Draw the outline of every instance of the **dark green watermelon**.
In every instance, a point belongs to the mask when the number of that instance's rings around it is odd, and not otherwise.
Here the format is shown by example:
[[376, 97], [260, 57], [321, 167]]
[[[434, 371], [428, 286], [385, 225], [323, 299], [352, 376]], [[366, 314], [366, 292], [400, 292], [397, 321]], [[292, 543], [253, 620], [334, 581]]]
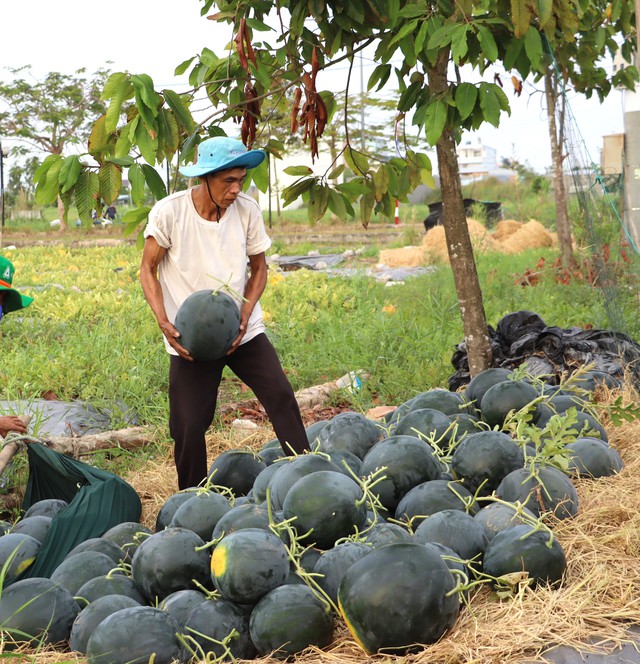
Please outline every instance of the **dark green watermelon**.
[[431, 447], [426, 443], [415, 436], [407, 435], [394, 435], [375, 444], [363, 459], [360, 471], [361, 477], [366, 477], [379, 470], [384, 469], [382, 473], [378, 473], [377, 478], [385, 477], [371, 488], [387, 511], [393, 512], [404, 495], [411, 489], [419, 484], [430, 480], [439, 479], [441, 471], [440, 464]]
[[439, 448], [444, 449], [448, 448], [450, 441], [450, 435], [453, 429], [451, 419], [446, 415], [438, 410], [430, 408], [421, 408], [419, 409], [411, 410], [398, 421], [391, 431], [391, 436], [405, 435], [417, 437], [422, 440], [437, 444]]
[[313, 569], [314, 574], [321, 575], [313, 578], [335, 604], [337, 601], [338, 588], [343, 576], [352, 564], [372, 551], [373, 547], [361, 542], [343, 542], [324, 552], [320, 556]]
[[152, 534], [150, 529], [137, 522], [123, 522], [114, 526], [105, 532], [101, 537], [112, 542], [119, 546], [125, 552], [125, 561], [130, 562], [139, 545]]
[[345, 450], [355, 454], [358, 458], [363, 459], [368, 450], [383, 436], [383, 430], [378, 424], [359, 413], [347, 411], [339, 414], [332, 418], [320, 431], [318, 437], [320, 451], [328, 454], [339, 450]]
[[40, 643], [55, 644], [68, 640], [73, 623], [80, 610], [72, 595], [64, 588], [49, 579], [36, 577], [20, 580], [3, 589], [0, 604], [0, 631], [6, 640], [5, 645], [10, 645], [10, 641], [21, 643], [28, 643], [33, 647]]
[[455, 551], [461, 559], [480, 561], [488, 542], [483, 526], [474, 520], [474, 517], [461, 510], [443, 510], [429, 516], [420, 522], [414, 533], [414, 541], [421, 543], [439, 543]]
[[55, 498], [38, 500], [29, 507], [23, 516], [24, 519], [33, 516], [43, 516], [52, 518], [61, 510], [68, 506], [68, 502], [64, 500]]
[[86, 653], [88, 664], [146, 664], [152, 660], [155, 664], [172, 664], [176, 661], [183, 661], [183, 649], [178, 637], [180, 629], [175, 619], [169, 613], [146, 605], [121, 609], [109, 615], [95, 627], [88, 641]]
[[25, 517], [16, 522], [11, 529], [11, 533], [21, 533], [29, 535], [37, 540], [42, 544], [47, 535], [52, 522], [52, 517], [41, 515], [32, 515], [34, 516]]
[[210, 584], [209, 570], [210, 556], [209, 551], [204, 548], [204, 541], [193, 531], [181, 528], [168, 528], [151, 536], [140, 545], [134, 554], [131, 565], [132, 578], [145, 597], [152, 602], [159, 600], [178, 590], [195, 588], [198, 583], [208, 588]]
[[116, 566], [111, 557], [98, 551], [84, 551], [64, 559], [56, 568], [53, 572], [50, 577], [53, 581], [66, 588], [74, 596], [78, 594], [78, 590], [88, 581], [96, 577], [106, 575], [113, 570]]
[[623, 466], [623, 462], [618, 452], [601, 439], [597, 438], [584, 437], [577, 439], [573, 442], [566, 445], [566, 449], [569, 450], [569, 464], [568, 471], [570, 475], [575, 476], [596, 478], [609, 476], [619, 473]]
[[333, 634], [333, 615], [328, 604], [321, 601], [310, 588], [302, 584], [278, 586], [262, 598], [252, 610], [249, 623], [251, 638], [257, 649], [259, 655], [265, 656], [273, 653], [277, 658], [284, 659], [296, 654], [311, 646], [322, 648], [331, 643]]
[[179, 308], [173, 325], [180, 333], [179, 341], [188, 351], [195, 360], [210, 361], [218, 359], [225, 355], [238, 335], [240, 322], [240, 313], [238, 303], [227, 294], [219, 290], [215, 291], [207, 289], [198, 291], [186, 298]]
[[283, 510], [285, 519], [295, 519], [293, 525], [300, 537], [304, 537], [304, 542], [313, 543], [318, 548], [324, 550], [332, 548], [337, 540], [354, 534], [363, 528], [366, 520], [366, 505], [362, 499], [363, 495], [361, 488], [354, 480], [341, 473], [334, 471], [319, 471], [300, 478], [291, 488], [284, 499]]
[[70, 636], [69, 645], [71, 650], [85, 654], [87, 650], [87, 644], [90, 637], [97, 625], [108, 616], [122, 609], [134, 607], [139, 605], [136, 601], [127, 596], [114, 594], [115, 595], [107, 595], [98, 598], [80, 611], [72, 625]]
[[169, 527], [187, 528], [200, 536], [205, 542], [209, 540], [214, 529], [221, 517], [233, 508], [225, 496], [211, 491], [197, 493], [179, 506], [170, 522]]
[[540, 396], [538, 392], [530, 383], [523, 380], [507, 380], [491, 386], [485, 393], [480, 404], [481, 417], [491, 428], [502, 427], [506, 418], [510, 411], [520, 411]]
[[557, 519], [564, 519], [578, 514], [578, 494], [570, 479], [561, 471], [553, 467], [542, 467], [537, 469], [537, 477], [531, 475], [530, 469], [524, 468], [513, 471], [504, 478], [496, 490], [497, 496], [509, 502], [521, 502], [537, 516], [541, 515], [547, 512], [552, 512]]
[[164, 503], [158, 512], [155, 525], [155, 532], [158, 532], [168, 527], [175, 513], [181, 504], [193, 497], [196, 493], [196, 491], [192, 489], [185, 490], [172, 494]]
[[535, 585], [540, 583], [545, 584], [556, 585], [561, 582], [566, 568], [566, 560], [564, 552], [558, 540], [545, 530], [535, 530], [529, 525], [519, 525], [497, 533], [489, 543], [485, 552], [483, 573], [491, 577], [498, 578], [504, 575], [517, 575], [524, 574]]
[[214, 485], [225, 487], [231, 490], [235, 496], [245, 495], [250, 491], [257, 476], [266, 467], [266, 463], [252, 451], [238, 450], [227, 450], [218, 456], [211, 465], [208, 472], [209, 481]]
[[122, 549], [115, 543], [100, 537], [96, 537], [83, 541], [75, 547], [67, 554], [66, 559], [77, 553], [88, 551], [97, 551], [110, 557], [114, 562], [114, 567], [119, 564], [125, 555]]
[[164, 598], [159, 607], [173, 616], [182, 628], [188, 615], [195, 605], [203, 602], [208, 599], [207, 595], [198, 590], [192, 589], [187, 589], [174, 592]]
[[375, 549], [388, 544], [412, 541], [413, 535], [406, 528], [394, 523], [381, 522], [373, 524], [364, 534], [362, 541]]
[[489, 541], [499, 532], [508, 528], [523, 524], [532, 524], [538, 517], [530, 510], [522, 505], [519, 509], [513, 503], [491, 502], [483, 507], [474, 515], [474, 519], [483, 526], [486, 536]]
[[75, 596], [80, 598], [86, 602], [91, 603], [101, 597], [108, 595], [121, 595], [126, 596], [133, 600], [137, 603], [142, 605], [147, 603], [146, 599], [138, 589], [133, 579], [121, 573], [109, 574], [95, 577], [85, 582], [78, 590]]
[[524, 466], [524, 459], [523, 452], [515, 441], [508, 434], [498, 431], [484, 431], [467, 436], [455, 447], [451, 461], [452, 470], [454, 477], [462, 481], [463, 485], [473, 494], [484, 496], [489, 495], [495, 491], [502, 480], [508, 473]]
[[471, 493], [459, 482], [444, 480], [432, 480], [418, 485], [405, 494], [395, 511], [395, 518], [400, 521], [410, 522], [414, 530], [425, 517], [445, 509], [456, 509], [475, 514], [479, 508]]
[[449, 416], [454, 416], [462, 412], [466, 412], [469, 406], [469, 404], [461, 393], [454, 392], [444, 389], [436, 388], [421, 393], [412, 399], [409, 411], [425, 408], [429, 408], [437, 410]]
[[438, 640], [453, 626], [458, 615], [460, 603], [456, 594], [451, 592], [456, 585], [447, 566], [436, 552], [419, 543], [397, 543], [378, 548], [355, 563], [346, 571], [339, 586], [338, 597], [340, 610], [351, 633], [365, 652], [372, 654], [382, 650], [386, 654], [406, 654]]
[[467, 402], [470, 402], [479, 412], [482, 399], [489, 388], [498, 383], [508, 380], [512, 373], [511, 370], [500, 367], [494, 367], [481, 372], [472, 378], [466, 388], [464, 394]]
[[[214, 658], [221, 658], [217, 661], [228, 660], [229, 656], [235, 659], [252, 659], [256, 652], [255, 647], [251, 640], [249, 630], [249, 615], [238, 605], [223, 599], [215, 599], [196, 603], [187, 616], [184, 622], [183, 632], [189, 643], [189, 647], [195, 651], [197, 661], [210, 661]], [[224, 640], [226, 644], [226, 648], [221, 644]]]

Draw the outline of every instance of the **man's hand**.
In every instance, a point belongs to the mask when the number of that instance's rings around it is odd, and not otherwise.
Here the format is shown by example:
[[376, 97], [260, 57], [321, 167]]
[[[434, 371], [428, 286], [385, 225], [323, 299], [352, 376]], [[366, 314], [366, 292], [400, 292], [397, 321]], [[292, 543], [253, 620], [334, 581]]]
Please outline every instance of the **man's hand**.
[[240, 344], [246, 332], [247, 324], [247, 320], [241, 320], [239, 328], [239, 332], [237, 337], [233, 342], [227, 354], [228, 355], [232, 354], [237, 348]]
[[191, 361], [193, 361], [193, 357], [189, 354], [188, 350], [181, 345], [178, 340], [180, 337], [180, 332], [168, 321], [160, 325], [160, 328], [171, 347], [184, 359]]
[[10, 432], [15, 432], [21, 434], [25, 434], [27, 431], [27, 425], [19, 416], [0, 416], [0, 434], [3, 438]]

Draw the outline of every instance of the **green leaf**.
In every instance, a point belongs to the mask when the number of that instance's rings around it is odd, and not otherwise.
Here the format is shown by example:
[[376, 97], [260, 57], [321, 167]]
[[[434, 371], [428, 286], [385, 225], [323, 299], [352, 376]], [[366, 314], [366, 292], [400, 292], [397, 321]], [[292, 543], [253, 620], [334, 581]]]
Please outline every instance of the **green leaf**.
[[430, 36], [426, 47], [430, 50], [434, 49], [438, 50], [450, 44], [457, 28], [458, 28], [459, 24], [454, 22], [447, 22], [433, 32]]
[[140, 164], [133, 164], [128, 171], [128, 178], [131, 188], [131, 196], [134, 204], [140, 206], [144, 202], [145, 196], [145, 178]]
[[141, 166], [145, 179], [147, 185], [156, 199], [157, 200], [164, 198], [167, 194], [166, 186], [158, 172], [150, 164], [142, 164]]
[[157, 135], [153, 139], [147, 128], [143, 122], [138, 122], [135, 132], [135, 141], [143, 158], [150, 164], [156, 164], [156, 154], [158, 147]]
[[414, 40], [414, 46], [417, 53], [421, 53], [424, 47], [428, 33], [428, 21], [423, 21], [421, 24], [419, 29]]
[[[135, 75], [130, 78], [135, 91], [135, 97], [136, 107], [143, 122], [149, 131], [155, 131], [155, 122], [160, 104], [160, 98], [153, 88], [150, 77], [146, 75]], [[151, 89], [147, 86], [151, 84]]]
[[126, 224], [132, 224], [139, 225], [142, 221], [146, 220], [151, 209], [152, 208], [143, 206], [133, 209], [126, 211], [122, 217], [122, 222]]
[[435, 99], [429, 103], [425, 118], [426, 138], [430, 145], [434, 146], [439, 139], [446, 124], [447, 112], [447, 106], [443, 100]]
[[58, 176], [58, 180], [60, 187], [60, 193], [61, 195], [67, 192], [75, 186], [79, 175], [83, 168], [79, 158], [77, 155], [71, 155], [63, 160]]
[[403, 38], [412, 34], [418, 27], [419, 22], [417, 20], [413, 20], [408, 23], [404, 24], [402, 28], [398, 31], [397, 31], [388, 45], [392, 45], [403, 39]]
[[327, 179], [331, 180], [335, 180], [339, 178], [343, 173], [345, 169], [345, 164], [340, 164], [332, 170], [327, 177]]
[[120, 167], [112, 163], [104, 163], [100, 168], [98, 172], [100, 188], [100, 196], [109, 205], [113, 203], [117, 198], [122, 187], [122, 171]]
[[489, 62], [495, 62], [498, 58], [498, 49], [492, 33], [488, 28], [479, 24], [478, 29], [477, 37], [484, 56]]
[[370, 91], [377, 85], [377, 90], [379, 90], [385, 85], [389, 78], [391, 71], [391, 65], [387, 64], [379, 64], [373, 71], [368, 81], [367, 90]]
[[530, 8], [530, 0], [510, 0], [511, 4], [511, 12], [514, 29], [514, 33], [517, 38], [522, 38], [529, 28], [532, 16]]
[[426, 20], [428, 9], [424, 4], [411, 4], [403, 6], [398, 13], [399, 17], [408, 19], [424, 17]]
[[337, 216], [339, 220], [343, 221], [347, 219], [349, 215], [347, 206], [348, 202], [345, 196], [342, 195], [333, 189], [329, 189], [329, 193], [328, 206], [333, 213]]
[[129, 167], [135, 163], [134, 158], [128, 155], [124, 157], [107, 157], [104, 161], [115, 164], [122, 167]]
[[93, 124], [88, 142], [88, 151], [97, 161], [102, 162], [101, 155], [105, 152], [109, 150], [109, 136], [105, 129], [106, 116], [102, 115]]
[[122, 107], [123, 102], [131, 97], [133, 90], [131, 83], [127, 74], [123, 73], [116, 73], [111, 75], [106, 84], [102, 96], [103, 99], [111, 99], [110, 103], [106, 113], [105, 130], [110, 133], [116, 130]]
[[375, 199], [374, 195], [371, 191], [367, 191], [360, 199], [360, 219], [363, 226], [367, 228], [372, 216], [373, 208], [375, 204]]
[[184, 61], [177, 66], [174, 71], [174, 75], [179, 76], [185, 73], [191, 64], [196, 58], [196, 56], [194, 56]]
[[78, 215], [82, 222], [88, 225], [92, 224], [91, 211], [95, 208], [100, 188], [99, 179], [97, 174], [86, 169], [79, 174], [75, 190], [75, 201]]
[[255, 185], [262, 193], [267, 193], [269, 186], [269, 166], [268, 159], [266, 159], [258, 166], [248, 171], [252, 180]]
[[413, 108], [422, 91], [423, 85], [420, 81], [415, 81], [408, 86], [401, 95], [397, 107], [400, 112], [408, 112]]
[[313, 171], [310, 167], [306, 166], [290, 166], [283, 170], [284, 173], [293, 176], [304, 176], [313, 175]]
[[329, 197], [329, 187], [317, 183], [309, 190], [308, 211], [308, 221], [312, 224], [319, 220], [325, 213], [328, 205]]
[[539, 21], [541, 28], [544, 28], [550, 19], [552, 15], [553, 5], [553, 0], [536, 0], [535, 4]]
[[531, 64], [532, 68], [538, 69], [542, 59], [543, 53], [543, 48], [542, 39], [539, 32], [532, 25], [524, 36], [524, 46], [526, 54]]
[[189, 108], [185, 103], [183, 97], [172, 90], [166, 89], [163, 92], [164, 98], [168, 106], [174, 113], [179, 124], [187, 133], [191, 133], [193, 131], [195, 124]]
[[304, 193], [313, 187], [316, 181], [316, 177], [311, 177], [298, 180], [291, 185], [285, 188], [282, 193], [283, 201], [285, 207], [297, 199]]
[[462, 120], [465, 120], [473, 111], [477, 99], [478, 91], [475, 85], [465, 82], [458, 85], [455, 91], [455, 102]]
[[500, 111], [500, 104], [495, 92], [489, 84], [485, 83], [481, 83], [479, 89], [479, 94], [480, 106], [483, 112], [484, 119], [497, 127], [499, 125]]
[[60, 155], [50, 154], [43, 161], [38, 167], [35, 171], [34, 176], [34, 182], [39, 183], [45, 180], [47, 171], [56, 160], [60, 159]]
[[380, 164], [379, 168], [373, 173], [374, 195], [376, 202], [380, 202], [388, 191], [390, 179], [387, 164]]
[[468, 51], [467, 37], [469, 26], [465, 23], [457, 26], [452, 36], [451, 45], [451, 53], [452, 59], [457, 65], [465, 57]]
[[57, 200], [59, 185], [59, 175], [62, 164], [62, 160], [60, 155], [55, 155], [57, 158], [51, 162], [44, 176], [40, 178], [39, 184], [36, 188], [35, 199], [38, 204], [43, 205], [49, 205]]
[[362, 153], [355, 150], [348, 146], [344, 153], [345, 160], [350, 169], [357, 175], [365, 175], [369, 170], [369, 162], [366, 156]]

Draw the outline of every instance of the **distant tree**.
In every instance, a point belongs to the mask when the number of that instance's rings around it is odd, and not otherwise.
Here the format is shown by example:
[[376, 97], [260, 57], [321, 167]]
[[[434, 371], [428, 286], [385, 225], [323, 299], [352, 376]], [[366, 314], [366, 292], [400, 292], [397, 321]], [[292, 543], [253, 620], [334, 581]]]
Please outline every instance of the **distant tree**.
[[7, 204], [14, 207], [20, 199], [28, 206], [33, 199], [35, 190], [34, 174], [40, 163], [37, 157], [30, 157], [25, 162], [13, 164], [9, 170], [9, 174], [6, 185], [6, 190]]
[[99, 96], [110, 73], [103, 68], [88, 76], [85, 69], [78, 69], [73, 76], [52, 71], [40, 81], [32, 77], [28, 66], [10, 70], [12, 81], [0, 84], [0, 135], [21, 140], [21, 144], [12, 150], [24, 153], [34, 149], [59, 157], [54, 168], [47, 173], [47, 186], [39, 188], [35, 199], [41, 204], [51, 204], [57, 201], [61, 228], [66, 228], [65, 189], [58, 187], [60, 171], [81, 170], [82, 166], [77, 155], [61, 158], [70, 146], [86, 144], [96, 119], [105, 112], [105, 105]]

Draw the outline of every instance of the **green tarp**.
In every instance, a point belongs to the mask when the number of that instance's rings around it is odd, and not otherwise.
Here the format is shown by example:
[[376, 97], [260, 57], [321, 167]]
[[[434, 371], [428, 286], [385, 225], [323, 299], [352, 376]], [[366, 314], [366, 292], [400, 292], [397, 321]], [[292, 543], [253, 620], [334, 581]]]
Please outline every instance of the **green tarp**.
[[29, 465], [29, 477], [22, 505], [24, 511], [38, 501], [46, 499], [61, 499], [70, 503], [54, 516], [46, 537], [33, 564], [18, 578], [39, 577], [50, 577], [57, 566], [75, 546], [88, 539], [102, 536], [108, 529], [122, 522], [138, 522], [141, 515], [141, 501], [134, 488], [114, 474], [91, 466], [54, 451], [38, 443], [32, 443], [27, 446]]

